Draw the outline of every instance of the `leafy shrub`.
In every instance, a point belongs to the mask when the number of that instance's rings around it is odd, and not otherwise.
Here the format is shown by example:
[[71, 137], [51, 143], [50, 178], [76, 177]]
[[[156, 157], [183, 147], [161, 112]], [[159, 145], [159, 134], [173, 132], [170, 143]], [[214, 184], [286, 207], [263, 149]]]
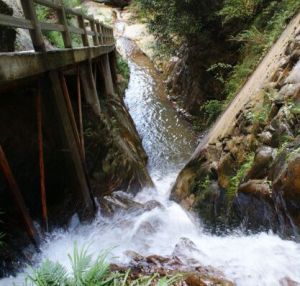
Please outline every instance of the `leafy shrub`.
[[240, 19], [247, 19], [253, 16], [257, 10], [258, 6], [262, 0], [225, 0], [223, 6], [223, 7], [219, 12], [218, 14], [223, 17], [223, 19], [224, 23], [225, 23], [237, 18]]
[[218, 100], [208, 100], [210, 101], [206, 101], [202, 106], [201, 105], [200, 112], [204, 112], [206, 114], [207, 122], [208, 125], [212, 123], [219, 115], [222, 112], [223, 108], [223, 102]]

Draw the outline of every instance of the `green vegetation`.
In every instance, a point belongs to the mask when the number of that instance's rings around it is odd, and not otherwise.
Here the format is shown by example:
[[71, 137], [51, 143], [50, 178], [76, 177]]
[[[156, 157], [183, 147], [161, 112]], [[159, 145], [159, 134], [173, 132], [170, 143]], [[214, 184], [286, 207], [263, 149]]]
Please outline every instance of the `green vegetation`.
[[254, 161], [255, 154], [254, 153], [250, 153], [245, 159], [245, 161], [240, 167], [237, 171], [235, 176], [231, 177], [229, 185], [229, 187], [227, 190], [227, 194], [229, 198], [233, 198], [241, 182], [244, 178], [246, 174], [250, 169]]
[[118, 55], [117, 58], [117, 73], [121, 75], [122, 76], [122, 80], [119, 82], [119, 86], [121, 94], [123, 95], [128, 85], [129, 80], [130, 76], [130, 71], [128, 63], [121, 55]]
[[274, 99], [274, 95], [275, 91], [271, 91], [269, 92], [265, 92], [264, 95], [264, 100], [262, 104], [259, 108], [255, 108], [253, 112], [252, 110], [247, 113], [246, 112], [246, 117], [252, 124], [260, 126], [265, 125], [269, 122], [268, 121], [272, 105], [272, 99]]
[[206, 116], [206, 125], [210, 125], [219, 115], [223, 109], [223, 105], [221, 101], [217, 100], [207, 100], [200, 108], [200, 112], [204, 112]]
[[175, 53], [183, 41], [191, 41], [196, 35], [200, 35], [214, 16], [214, 11], [217, 11], [221, 1], [217, 0], [203, 0], [205, 1], [193, 0], [186, 1], [178, 0], [169, 0], [171, 1], [159, 0], [150, 1], [148, 0], [133, 0], [133, 6], [139, 17], [149, 24], [150, 31], [155, 35], [158, 40], [158, 47], [161, 52], [168, 53]]
[[47, 260], [41, 264], [39, 268], [33, 270], [32, 274], [28, 275], [26, 282], [26, 286], [47, 286], [54, 285], [61, 286], [149, 286], [154, 280], [157, 286], [170, 286], [181, 278], [179, 275], [170, 278], [166, 277], [159, 279], [157, 275], [147, 276], [143, 276], [137, 279], [131, 279], [129, 270], [125, 273], [121, 273], [117, 271], [111, 271], [109, 265], [106, 261], [107, 252], [99, 255], [97, 259], [93, 260], [91, 255], [87, 251], [87, 247], [80, 250], [75, 244], [73, 255], [69, 257], [71, 263], [72, 271], [70, 274], [60, 263]]
[[[37, 17], [41, 22], [46, 22], [55, 23], [57, 22], [57, 18], [56, 14], [54, 10], [38, 4], [35, 5]], [[61, 32], [51, 31], [45, 31], [44, 34], [47, 39], [50, 43], [52, 45], [58, 48], [64, 48], [64, 44]], [[77, 7], [81, 4], [81, 0], [62, 0], [62, 2], [66, 7], [73, 8]], [[81, 46], [81, 39], [80, 35], [74, 34], [71, 35], [72, 39], [72, 42], [75, 48], [76, 47]], [[74, 26], [75, 25], [71, 23], [75, 20], [68, 16], [67, 20], [69, 24]], [[79, 8], [81, 9], [83, 13], [87, 13], [86, 12], [83, 8]]]
[[[240, 60], [235, 66], [225, 84], [225, 89], [226, 103], [230, 101], [249, 76], [264, 55], [280, 35], [290, 19], [298, 10], [300, 6], [299, 0], [273, 1], [252, 0], [248, 1], [238, 0], [229, 0], [225, 2], [225, 7], [218, 13], [223, 17], [225, 22], [227, 22], [237, 18], [240, 20], [247, 20], [249, 23], [247, 28], [232, 38], [233, 40], [241, 43], [240, 56]], [[249, 9], [245, 8], [241, 14], [232, 14], [232, 10], [239, 9], [240, 5], [235, 4], [238, 2], [244, 3], [249, 3]]]
[[[300, 8], [300, 0], [286, 0], [282, 1], [266, 0], [191, 0], [187, 1], [177, 0], [166, 1], [162, 0], [134, 0], [134, 8], [140, 17], [148, 23], [150, 30], [158, 40], [158, 52], [170, 55], [176, 53], [184, 41], [188, 47], [199, 46], [206, 46], [205, 51], [199, 50], [199, 54], [203, 53], [203, 57], [199, 56], [197, 60], [201, 62], [194, 72], [204, 67], [206, 72], [213, 76], [215, 82], [208, 91], [206, 85], [200, 85], [201, 92], [199, 96], [204, 97], [204, 102], [208, 100], [199, 111], [199, 118], [203, 121], [202, 111], [206, 114], [204, 121], [209, 124], [216, 118], [222, 104], [224, 109], [246, 81], [262, 58], [280, 35], [289, 21]], [[208, 76], [203, 76], [204, 80]], [[198, 121], [197, 125], [201, 126]]]

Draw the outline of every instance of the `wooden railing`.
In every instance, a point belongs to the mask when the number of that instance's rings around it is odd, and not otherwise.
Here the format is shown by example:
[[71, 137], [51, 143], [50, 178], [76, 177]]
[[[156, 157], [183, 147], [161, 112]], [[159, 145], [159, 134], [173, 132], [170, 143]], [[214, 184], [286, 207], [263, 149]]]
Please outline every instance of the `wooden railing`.
[[[68, 8], [54, 0], [21, 0], [21, 2], [25, 18], [23, 18], [0, 14], [0, 25], [8, 27], [25, 29], [29, 30], [33, 46], [36, 51], [46, 51], [46, 48], [44, 38], [42, 31], [53, 31], [60, 32], [62, 36], [64, 44], [64, 48], [73, 48], [72, 38], [71, 34], [76, 34], [81, 36], [82, 44], [85, 47], [104, 45], [110, 45], [114, 44], [113, 29], [94, 19], [94, 17], [85, 15], [79, 10]], [[58, 23], [39, 22], [36, 11], [36, 4], [52, 9], [55, 11]], [[69, 16], [77, 19], [77, 27], [69, 24], [68, 20]], [[88, 40], [91, 36], [92, 41]]]

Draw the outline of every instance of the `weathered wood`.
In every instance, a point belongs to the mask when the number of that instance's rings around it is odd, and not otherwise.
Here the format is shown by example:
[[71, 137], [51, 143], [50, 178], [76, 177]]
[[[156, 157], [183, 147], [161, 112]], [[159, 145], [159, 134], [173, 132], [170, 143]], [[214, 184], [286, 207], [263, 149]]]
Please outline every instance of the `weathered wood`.
[[0, 146], [0, 167], [10, 190], [13, 199], [18, 210], [19, 211], [27, 233], [30, 238], [35, 245], [38, 246], [40, 242], [40, 240], [38, 236], [32, 220], [26, 207], [25, 204], [22, 194], [16, 181], [14, 177], [4, 151], [1, 145]]
[[4, 53], [0, 54], [0, 85], [6, 84], [10, 81], [16, 80], [28, 77], [37, 75], [50, 70], [54, 70], [66, 66], [71, 66], [80, 62], [99, 57], [99, 56], [110, 52], [114, 49], [114, 45], [109, 46], [102, 46], [87, 48], [78, 48], [59, 50], [52, 50], [47, 52], [47, 65], [44, 64], [44, 55], [41, 53], [28, 52], [26, 53]]
[[112, 76], [108, 54], [106, 54], [100, 57], [100, 62], [98, 63], [99, 69], [100, 67], [100, 72], [104, 78], [105, 95], [108, 96], [114, 94], [114, 86]]
[[63, 6], [61, 9], [57, 11], [57, 14], [60, 22], [64, 27], [64, 32], [62, 34], [63, 39], [64, 43], [64, 47], [67, 48], [72, 48], [72, 41], [69, 28], [68, 25], [66, 16], [65, 9]]
[[21, 3], [26, 20], [27, 19], [31, 21], [34, 27], [34, 30], [30, 30], [30, 34], [34, 48], [37, 51], [45, 51], [46, 49], [41, 30], [40, 24], [38, 21], [35, 10], [33, 5], [33, 1], [31, 0], [22, 0]]
[[84, 35], [85, 33], [84, 29], [83, 29], [76, 27], [72, 26], [68, 26], [69, 30], [71, 33], [75, 33], [80, 35]]
[[99, 116], [101, 115], [101, 109], [98, 95], [95, 82], [93, 75], [91, 62], [89, 61], [86, 62], [81, 64], [80, 67], [80, 77], [83, 89], [84, 94], [86, 101], [90, 104], [93, 109], [94, 113]]
[[96, 28], [98, 33], [99, 43], [99, 44], [103, 44], [103, 38], [101, 25], [97, 20], [96, 24]]
[[78, 24], [80, 28], [84, 30], [84, 34], [82, 35], [82, 39], [83, 45], [88, 47], [89, 45], [88, 36], [84, 21], [84, 19], [83, 15], [79, 15], [77, 18], [78, 20]]
[[109, 59], [111, 72], [114, 88], [116, 91], [118, 87], [117, 78], [117, 51], [115, 50], [110, 53], [109, 54]]
[[74, 186], [76, 186], [76, 190], [82, 201], [85, 207], [85, 210], [83, 209], [80, 211], [88, 211], [88, 213], [94, 213], [94, 205], [92, 195], [91, 195], [86, 175], [82, 161], [81, 152], [76, 141], [75, 134], [74, 134], [70, 118], [61, 86], [59, 75], [58, 71], [50, 71], [49, 74], [51, 85], [52, 90], [59, 116], [59, 120], [62, 124], [63, 130], [63, 136], [68, 148], [69, 148], [71, 162], [74, 168], [75, 174], [74, 179]]
[[40, 82], [39, 81], [39, 84], [36, 97], [36, 110], [37, 118], [38, 140], [39, 161], [40, 183], [41, 202], [42, 210], [42, 215], [43, 225], [45, 230], [48, 231], [48, 222], [47, 201], [46, 197], [45, 178], [44, 156], [43, 143], [43, 136], [42, 123], [43, 119], [42, 110], [41, 86]]
[[94, 45], [97, 46], [99, 45], [99, 40], [97, 34], [96, 25], [95, 20], [91, 21], [90, 20], [90, 24], [92, 32], [94, 32], [93, 39]]
[[55, 9], [56, 10], [60, 10], [62, 6], [53, 2], [46, 0], [33, 0], [34, 2], [43, 6], [45, 6], [49, 8]]
[[78, 119], [80, 138], [81, 145], [83, 157], [84, 161], [85, 159], [85, 149], [84, 138], [83, 121], [82, 110], [81, 87], [80, 82], [80, 78], [79, 67], [77, 70], [76, 84], [77, 82], [77, 96], [78, 114]]
[[41, 22], [40, 24], [41, 30], [50, 31], [56, 31], [61, 32], [65, 31], [65, 29], [63, 25], [54, 23], [49, 23]]
[[34, 27], [30, 21], [26, 19], [21, 18], [7, 15], [3, 14], [0, 14], [0, 25], [14, 28], [33, 29], [34, 29]]

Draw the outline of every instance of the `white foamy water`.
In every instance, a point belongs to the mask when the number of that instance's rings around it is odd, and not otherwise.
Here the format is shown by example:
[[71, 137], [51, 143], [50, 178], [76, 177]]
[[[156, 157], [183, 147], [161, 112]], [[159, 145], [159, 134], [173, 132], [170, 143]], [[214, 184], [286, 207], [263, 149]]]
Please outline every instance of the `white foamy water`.
[[[136, 58], [137, 63], [130, 63], [131, 69], [131, 78], [126, 97], [126, 103], [136, 124], [138, 130], [143, 139], [143, 143], [149, 156], [149, 170], [156, 185], [156, 189], [144, 189], [134, 198], [137, 202], [144, 203], [151, 200], [159, 201], [163, 205], [146, 212], [128, 211], [123, 211], [111, 218], [106, 218], [98, 214], [93, 223], [82, 225], [74, 216], [68, 230], [56, 230], [47, 238], [41, 248], [42, 252], [34, 257], [36, 264], [45, 259], [58, 261], [70, 270], [68, 254], [72, 253], [75, 241], [80, 247], [89, 245], [89, 252], [96, 256], [104, 250], [111, 249], [110, 261], [124, 263], [130, 261], [125, 252], [129, 250], [135, 251], [143, 255], [171, 255], [176, 244], [183, 238], [187, 238], [194, 242], [198, 250], [185, 249], [184, 254], [199, 261], [199, 263], [206, 266], [210, 265], [222, 271], [226, 277], [241, 286], [265, 286], [288, 285], [279, 282], [283, 279], [288, 278], [300, 283], [300, 247], [298, 243], [280, 239], [277, 235], [264, 233], [247, 236], [240, 233], [220, 237], [205, 233], [201, 226], [201, 222], [196, 220], [176, 203], [169, 200], [170, 190], [180, 169], [191, 154], [196, 144], [196, 139], [192, 131], [182, 119], [178, 117], [172, 108], [160, 95], [159, 77], [156, 77], [149, 63], [141, 62]], [[18, 285], [22, 285], [23, 276], [19, 274], [18, 278], [2, 279], [0, 285], [7, 286], [14, 282]]]

